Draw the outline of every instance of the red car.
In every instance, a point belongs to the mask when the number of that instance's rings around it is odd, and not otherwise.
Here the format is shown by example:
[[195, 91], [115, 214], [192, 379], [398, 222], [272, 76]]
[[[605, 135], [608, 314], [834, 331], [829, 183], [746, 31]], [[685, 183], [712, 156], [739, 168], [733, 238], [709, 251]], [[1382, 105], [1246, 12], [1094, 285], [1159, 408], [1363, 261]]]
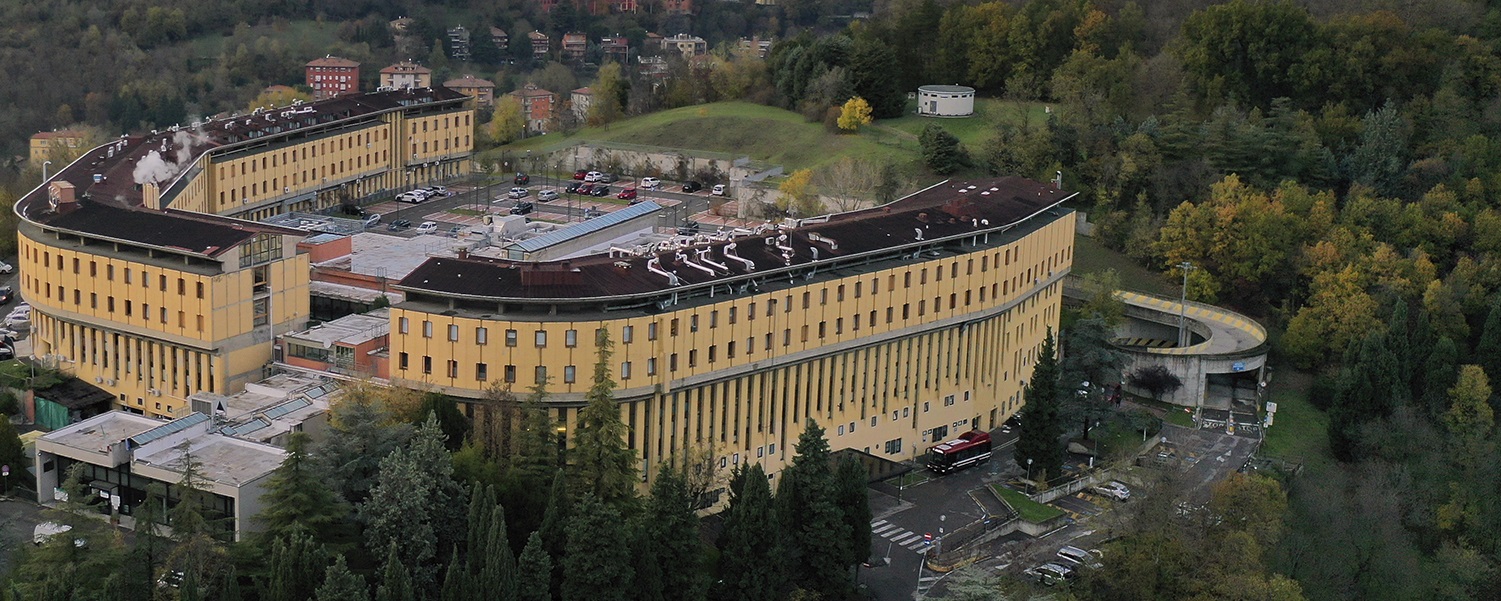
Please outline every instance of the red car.
[[591, 194], [595, 185], [586, 183], [580, 186], [576, 191], [578, 194], [585, 195]]
[[634, 188], [627, 188], [621, 191], [616, 198], [629, 200], [637, 198], [637, 190]]
[[588, 172], [587, 170], [577, 170], [573, 175], [572, 179], [577, 180], [584, 180]]

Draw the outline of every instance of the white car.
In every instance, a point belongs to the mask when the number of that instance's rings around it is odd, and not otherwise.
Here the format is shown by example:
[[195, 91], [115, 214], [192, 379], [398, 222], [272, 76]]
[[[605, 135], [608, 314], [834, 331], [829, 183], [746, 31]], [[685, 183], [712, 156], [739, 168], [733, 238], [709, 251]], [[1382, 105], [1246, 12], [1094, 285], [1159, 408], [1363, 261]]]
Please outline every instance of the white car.
[[1097, 550], [1086, 550], [1078, 547], [1070, 546], [1064, 546], [1055, 554], [1060, 558], [1072, 565], [1086, 567], [1092, 569], [1098, 569], [1104, 566], [1098, 559], [1102, 554]]
[[418, 225], [414, 230], [416, 234], [433, 234], [437, 232], [439, 228], [438, 223], [430, 221], [426, 221]]
[[640, 189], [649, 189], [656, 190], [660, 184], [660, 179], [653, 177], [644, 177], [639, 180], [638, 187]]
[[427, 199], [428, 195], [425, 191], [419, 190], [413, 190], [397, 196], [396, 200], [399, 202], [405, 202], [415, 204], [419, 204]]
[[540, 201], [544, 202], [554, 200], [559, 198], [559, 193], [554, 189], [544, 189], [538, 193], [537, 198]]
[[523, 187], [514, 187], [509, 190], [508, 197], [514, 199], [518, 199], [523, 198], [529, 195], [529, 191]]
[[1092, 490], [1098, 495], [1118, 501], [1129, 501], [1132, 492], [1123, 484], [1117, 481], [1112, 481], [1096, 486]]
[[0, 274], [10, 274], [14, 272], [14, 268], [11, 264], [1, 261], [0, 262]]
[[711, 195], [716, 196], [724, 196], [726, 193], [726, 186], [723, 184], [717, 184], [712, 187], [711, 191]]
[[584, 180], [585, 182], [592, 183], [600, 181], [603, 175], [601, 172], [595, 171], [591, 171], [586, 174]]

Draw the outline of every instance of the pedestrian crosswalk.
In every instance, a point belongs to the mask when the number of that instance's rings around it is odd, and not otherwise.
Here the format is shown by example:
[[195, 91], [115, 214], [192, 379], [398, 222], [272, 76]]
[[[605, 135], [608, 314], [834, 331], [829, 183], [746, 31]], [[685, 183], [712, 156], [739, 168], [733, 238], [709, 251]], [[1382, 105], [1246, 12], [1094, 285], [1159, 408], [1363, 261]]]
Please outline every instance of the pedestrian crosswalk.
[[897, 545], [919, 553], [926, 552], [931, 543], [925, 536], [902, 528], [885, 520], [871, 522], [872, 534], [886, 539]]

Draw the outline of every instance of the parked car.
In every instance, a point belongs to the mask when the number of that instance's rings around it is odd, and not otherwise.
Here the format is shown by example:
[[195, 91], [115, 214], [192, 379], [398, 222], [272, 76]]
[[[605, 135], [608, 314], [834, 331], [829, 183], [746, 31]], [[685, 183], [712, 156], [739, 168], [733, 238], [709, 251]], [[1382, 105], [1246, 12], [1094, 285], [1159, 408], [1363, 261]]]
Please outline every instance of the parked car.
[[537, 201], [545, 202], [558, 199], [560, 195], [555, 189], [545, 189], [540, 191], [537, 196]]
[[508, 197], [514, 199], [518, 199], [523, 198], [529, 195], [529, 191], [525, 188], [521, 187], [514, 187], [509, 190]]
[[373, 227], [380, 223], [382, 215], [378, 213], [373, 213], [366, 216], [364, 220], [364, 227], [369, 228]]
[[568, 186], [564, 189], [568, 193], [578, 193], [582, 187], [586, 185], [582, 182], [576, 181], [568, 184]]
[[413, 190], [401, 194], [396, 197], [396, 201], [415, 204], [419, 204], [428, 199], [428, 193], [421, 190]]
[[616, 197], [620, 199], [631, 200], [636, 199], [637, 195], [637, 190], [634, 188], [626, 188], [621, 191]]
[[513, 179], [513, 183], [520, 186], [528, 185], [530, 181], [529, 174], [519, 172], [515, 174]]
[[0, 305], [8, 304], [14, 300], [14, 289], [10, 286], [0, 287]]
[[608, 183], [612, 183], [618, 180], [617, 176], [611, 173], [600, 173], [598, 180], [599, 182]]
[[713, 186], [711, 191], [711, 195], [716, 196], [724, 196], [726, 193], [726, 186], [723, 184], [717, 184]]
[[1103, 568], [1103, 564], [1099, 561], [1100, 551], [1096, 550], [1086, 550], [1078, 547], [1070, 546], [1064, 546], [1055, 554], [1070, 565], [1086, 567], [1093, 569]]
[[600, 181], [600, 177], [604, 174], [596, 171], [590, 171], [585, 174], [584, 181], [592, 183]]
[[605, 212], [600, 210], [596, 207], [590, 207], [584, 211], [584, 216], [585, 220], [603, 216]]
[[699, 223], [691, 221], [686, 221], [676, 229], [679, 235], [691, 235], [699, 233], [701, 227]]
[[660, 184], [660, 179], [653, 177], [644, 177], [639, 180], [638, 188], [652, 190], [657, 189]]
[[530, 213], [535, 209], [534, 203], [523, 201], [518, 203], [510, 209], [510, 214], [515, 215], [522, 215]]
[[703, 189], [702, 184], [696, 181], [689, 181], [684, 183], [682, 191], [685, 193], [691, 193], [696, 192]]
[[415, 233], [420, 234], [432, 234], [437, 232], [439, 228], [438, 223], [430, 221], [425, 221], [416, 227]]
[[15, 358], [15, 352], [12, 346], [9, 346], [14, 342], [9, 342], [2, 345], [0, 345], [0, 361], [11, 360]]
[[590, 195], [596, 197], [604, 197], [609, 196], [611, 192], [611, 188], [606, 185], [597, 185], [590, 193]]
[[591, 193], [595, 187], [596, 184], [584, 183], [577, 186], [576, 193], [583, 195], [587, 195]]
[[453, 225], [448, 231], [448, 236], [458, 238], [462, 233], [464, 228], [460, 225]]
[[387, 229], [392, 232], [401, 231], [409, 228], [413, 225], [410, 220], [403, 219], [399, 219], [392, 222]]
[[1091, 489], [1094, 493], [1107, 498], [1122, 502], [1130, 500], [1131, 492], [1124, 484], [1117, 481], [1111, 481], [1106, 483], [1096, 486]]
[[0, 262], [0, 274], [10, 274], [14, 272], [14, 268], [11, 264], [1, 261]]
[[586, 170], [576, 170], [573, 175], [572, 179], [577, 180], [585, 180], [589, 172]]

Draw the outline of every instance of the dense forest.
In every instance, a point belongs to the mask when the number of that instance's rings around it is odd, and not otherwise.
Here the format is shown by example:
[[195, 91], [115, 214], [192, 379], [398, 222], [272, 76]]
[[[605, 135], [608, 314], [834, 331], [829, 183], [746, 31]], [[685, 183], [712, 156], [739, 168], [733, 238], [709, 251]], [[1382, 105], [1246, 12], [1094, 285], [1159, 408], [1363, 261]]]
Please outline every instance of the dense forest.
[[[113, 132], [244, 106], [267, 84], [296, 82], [305, 56], [333, 52], [376, 63], [410, 55], [445, 61], [430, 41], [457, 20], [476, 32], [493, 23], [513, 33], [524, 29], [699, 33], [716, 43], [758, 33], [780, 37], [764, 68], [696, 73], [669, 105], [742, 97], [790, 108], [818, 121], [853, 94], [867, 99], [877, 119], [902, 113], [906, 91], [926, 83], [964, 83], [990, 96], [1058, 105], [1045, 120], [1001, 125], [981, 144], [928, 155], [933, 171], [1066, 178], [1106, 244], [1160, 270], [1190, 260], [1189, 296], [1257, 314], [1273, 329], [1277, 364], [1310, 374], [1312, 401], [1328, 415], [1328, 444], [1300, 476], [1235, 482], [1221, 496], [1267, 527], [1158, 528], [1147, 505], [1109, 568], [1114, 582], [1074, 590], [1080, 597], [1106, 599], [1274, 598], [1281, 599], [1501, 599], [1501, 458], [1493, 415], [1501, 403], [1488, 380], [1501, 377], [1501, 17], [1501, 2], [1472, 0], [1203, 1], [1041, 0], [979, 3], [897, 0], [874, 3], [869, 21], [840, 18], [867, 7], [802, 0], [765, 8], [748, 2], [706, 2], [688, 16], [540, 14], [534, 4], [295, 1], [139, 1], [95, 3], [24, 0], [0, 5], [0, 47], [12, 82], [35, 82], [1, 89], [0, 132], [13, 155], [31, 132], [82, 122]], [[1244, 556], [1267, 587], [1203, 591], [1192, 557], [1212, 553], [1220, 566]], [[292, 45], [282, 33], [311, 20], [337, 24], [334, 37]], [[398, 48], [385, 24], [401, 14], [416, 18], [415, 46]], [[650, 112], [663, 104], [623, 101], [623, 114]], [[383, 562], [420, 561], [435, 570], [450, 557], [428, 556]], [[201, 55], [204, 39], [220, 39], [218, 55]], [[369, 562], [383, 550], [366, 544]]]

